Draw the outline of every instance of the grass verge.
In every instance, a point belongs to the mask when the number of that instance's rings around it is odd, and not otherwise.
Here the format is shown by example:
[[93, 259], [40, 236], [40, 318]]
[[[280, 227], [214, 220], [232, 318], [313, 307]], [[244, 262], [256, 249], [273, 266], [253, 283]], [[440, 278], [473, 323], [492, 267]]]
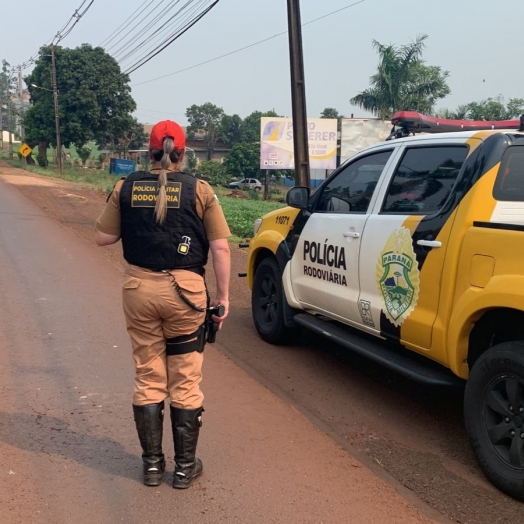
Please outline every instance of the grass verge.
[[120, 176], [110, 174], [105, 170], [92, 169], [75, 166], [64, 166], [62, 176], [59, 177], [54, 165], [50, 164], [48, 168], [43, 168], [36, 165], [28, 165], [23, 163], [17, 158], [10, 160], [6, 153], [0, 154], [0, 159], [4, 161], [12, 167], [21, 169], [43, 176], [58, 178], [72, 182], [88, 184], [101, 191], [110, 191]]

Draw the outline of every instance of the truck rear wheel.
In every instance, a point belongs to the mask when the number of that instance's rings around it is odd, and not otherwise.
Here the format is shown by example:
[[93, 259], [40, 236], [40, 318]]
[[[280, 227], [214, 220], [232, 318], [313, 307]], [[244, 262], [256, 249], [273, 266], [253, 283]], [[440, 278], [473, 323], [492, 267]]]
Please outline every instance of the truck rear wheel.
[[485, 352], [475, 363], [466, 386], [464, 402], [464, 412], [467, 433], [480, 467], [491, 482], [503, 492], [518, 500], [524, 501], [524, 341], [514, 341], [499, 344]]
[[298, 334], [299, 329], [286, 327], [284, 321], [284, 302], [285, 298], [282, 286], [282, 273], [275, 258], [266, 258], [260, 262], [255, 274], [252, 295], [252, 313], [255, 326], [262, 339], [272, 344], [286, 344], [292, 342]]

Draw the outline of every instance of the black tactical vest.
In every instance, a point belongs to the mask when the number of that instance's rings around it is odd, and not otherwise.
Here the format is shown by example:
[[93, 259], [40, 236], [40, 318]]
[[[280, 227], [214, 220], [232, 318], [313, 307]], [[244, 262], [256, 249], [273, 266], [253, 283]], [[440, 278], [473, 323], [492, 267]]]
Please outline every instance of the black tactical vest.
[[158, 224], [154, 216], [154, 211], [158, 190], [158, 177], [147, 172], [136, 172], [127, 176], [120, 191], [121, 225], [121, 233], [124, 258], [128, 263], [151, 270], [180, 269], [192, 270], [203, 275], [203, 268], [207, 262], [209, 245], [203, 223], [196, 210], [196, 178], [188, 173], [176, 172], [168, 173], [166, 187], [168, 203], [167, 217], [163, 224]]

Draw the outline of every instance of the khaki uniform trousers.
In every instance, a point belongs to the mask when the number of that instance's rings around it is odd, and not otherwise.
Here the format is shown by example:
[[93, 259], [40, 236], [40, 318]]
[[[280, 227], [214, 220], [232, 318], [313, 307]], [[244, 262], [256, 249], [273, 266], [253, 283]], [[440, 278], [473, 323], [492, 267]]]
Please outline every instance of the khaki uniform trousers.
[[150, 271], [136, 266], [128, 265], [123, 278], [123, 308], [128, 332], [131, 339], [136, 374], [134, 389], [133, 404], [139, 406], [161, 402], [169, 396], [172, 407], [183, 409], [197, 409], [203, 405], [203, 395], [200, 389], [202, 374], [203, 353], [193, 352], [184, 355], [166, 356], [166, 339], [193, 333], [205, 322], [205, 312], [196, 311], [183, 301], [176, 292], [173, 278], [175, 278], [184, 295], [197, 306], [204, 308], [208, 305], [204, 278], [193, 272], [182, 270], [173, 270], [167, 273]]

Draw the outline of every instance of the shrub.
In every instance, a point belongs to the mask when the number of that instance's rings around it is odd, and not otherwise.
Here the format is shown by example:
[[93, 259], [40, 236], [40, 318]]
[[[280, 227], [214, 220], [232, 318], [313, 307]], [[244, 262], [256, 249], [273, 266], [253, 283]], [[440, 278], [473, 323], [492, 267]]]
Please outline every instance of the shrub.
[[261, 200], [262, 198], [262, 191], [259, 190], [255, 191], [254, 189], [250, 189], [246, 191], [245, 192], [250, 200]]
[[92, 148], [86, 144], [87, 145], [79, 146], [81, 147], [76, 146], [76, 150], [78, 155], [82, 162], [82, 165], [86, 165], [85, 164], [90, 157], [92, 150]]
[[198, 162], [195, 154], [194, 153], [190, 153], [187, 157], [187, 161], [188, 169], [189, 173], [194, 173], [196, 170]]
[[201, 178], [207, 181], [212, 185], [222, 185], [226, 183], [229, 177], [225, 169], [223, 164], [215, 161], [203, 161], [198, 167], [197, 171]]

